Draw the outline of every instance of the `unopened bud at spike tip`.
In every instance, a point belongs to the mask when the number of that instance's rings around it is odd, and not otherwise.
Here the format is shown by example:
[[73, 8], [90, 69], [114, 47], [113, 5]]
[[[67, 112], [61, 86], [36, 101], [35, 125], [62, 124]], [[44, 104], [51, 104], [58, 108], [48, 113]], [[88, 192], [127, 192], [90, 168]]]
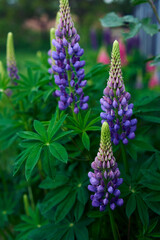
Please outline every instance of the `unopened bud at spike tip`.
[[16, 62], [14, 48], [13, 35], [10, 31], [7, 36], [7, 54], [6, 52], [7, 56], [7, 68], [8, 74], [11, 79], [11, 80], [16, 79], [18, 80], [19, 79], [18, 72], [16, 64]]

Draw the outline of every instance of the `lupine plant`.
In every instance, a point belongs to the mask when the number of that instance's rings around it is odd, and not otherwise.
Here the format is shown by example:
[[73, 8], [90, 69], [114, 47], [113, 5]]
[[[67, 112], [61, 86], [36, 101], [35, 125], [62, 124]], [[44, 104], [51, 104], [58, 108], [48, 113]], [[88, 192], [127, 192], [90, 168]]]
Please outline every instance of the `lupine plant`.
[[[131, 240], [140, 239], [151, 240], [160, 237], [159, 225], [160, 205], [160, 167], [159, 128], [160, 118], [159, 113], [160, 109], [159, 105], [160, 97], [159, 90], [141, 89], [134, 89], [128, 84], [130, 80], [125, 74], [124, 81], [122, 74], [130, 63], [121, 70], [121, 61], [118, 41], [114, 41], [111, 56], [110, 70], [108, 75], [108, 66], [99, 63], [88, 69], [82, 57], [89, 62], [90, 56], [80, 46], [80, 37], [75, 29], [71, 14], [68, 0], [60, 0], [60, 16], [55, 28], [50, 31], [51, 44], [49, 54], [38, 54], [37, 62], [27, 62], [27, 72], [13, 71], [13, 62], [16, 69], [15, 56], [13, 49], [13, 35], [9, 32], [7, 44], [7, 58], [9, 67], [6, 71], [0, 61], [0, 204], [0, 240], [87, 240], [126, 239]], [[11, 95], [6, 94], [8, 89], [12, 91]], [[12, 70], [12, 74], [8, 76], [7, 72]], [[10, 59], [14, 59], [11, 66]], [[17, 84], [12, 84], [13, 80]]]

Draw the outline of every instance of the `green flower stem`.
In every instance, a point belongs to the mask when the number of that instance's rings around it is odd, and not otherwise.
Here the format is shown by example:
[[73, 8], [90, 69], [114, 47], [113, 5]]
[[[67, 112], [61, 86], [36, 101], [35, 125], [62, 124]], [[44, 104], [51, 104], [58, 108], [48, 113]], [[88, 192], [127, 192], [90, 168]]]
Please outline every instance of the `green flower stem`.
[[31, 186], [28, 186], [28, 190], [29, 196], [31, 203], [32, 208], [34, 211], [35, 207], [34, 200]]
[[24, 208], [26, 215], [29, 216], [29, 206], [28, 197], [25, 193], [23, 196]]
[[109, 214], [111, 226], [114, 239], [114, 240], [118, 240], [117, 226], [116, 225], [113, 214], [112, 209], [111, 211], [110, 207], [108, 207], [109, 211]]
[[122, 142], [120, 142], [121, 149], [123, 162], [124, 164], [126, 174], [129, 174], [129, 169], [128, 162], [126, 156], [126, 154], [124, 146]]

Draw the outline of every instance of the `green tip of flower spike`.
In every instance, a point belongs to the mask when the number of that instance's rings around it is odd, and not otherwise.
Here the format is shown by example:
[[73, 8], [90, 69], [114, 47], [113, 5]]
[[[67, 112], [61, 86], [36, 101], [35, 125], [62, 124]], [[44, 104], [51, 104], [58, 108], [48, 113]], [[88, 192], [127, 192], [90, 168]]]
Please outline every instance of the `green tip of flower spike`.
[[60, 0], [60, 6], [68, 6], [69, 5], [69, 1], [67, 0]]
[[0, 72], [1, 78], [3, 78], [5, 74], [5, 70], [4, 69], [3, 64], [0, 60]]
[[56, 49], [52, 43], [52, 40], [56, 38], [55, 35], [55, 28], [51, 28], [50, 31], [50, 43], [51, 51], [55, 51]]
[[117, 40], [116, 39], [113, 43], [112, 52], [112, 58], [116, 60], [120, 60], [121, 62], [120, 55], [119, 44]]
[[13, 35], [10, 31], [7, 36], [7, 61], [15, 61], [14, 44], [13, 39]]
[[101, 131], [101, 145], [105, 148], [111, 147], [111, 143], [110, 132], [109, 126], [107, 122], [105, 122], [102, 124]]

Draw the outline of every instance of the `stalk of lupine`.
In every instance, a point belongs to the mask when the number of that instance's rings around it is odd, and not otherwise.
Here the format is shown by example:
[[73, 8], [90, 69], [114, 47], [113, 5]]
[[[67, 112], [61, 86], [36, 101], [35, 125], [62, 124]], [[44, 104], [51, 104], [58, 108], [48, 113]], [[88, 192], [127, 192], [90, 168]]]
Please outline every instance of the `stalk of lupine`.
[[85, 64], [85, 61], [80, 61], [80, 57], [84, 54], [84, 50], [80, 48], [79, 44], [80, 36], [78, 35], [73, 23], [70, 13], [69, 3], [68, 0], [60, 0], [60, 22], [56, 31], [56, 40], [52, 40], [52, 44], [56, 47], [56, 51], [52, 51], [52, 56], [55, 61], [55, 65], [52, 66], [53, 71], [57, 73], [54, 77], [55, 77], [55, 83], [59, 86], [59, 90], [55, 90], [55, 96], [60, 98], [58, 104], [60, 110], [64, 110], [71, 106], [74, 113], [78, 113], [80, 107], [83, 111], [88, 108], [88, 103], [89, 97], [85, 96], [82, 88], [86, 85], [87, 81], [83, 80], [85, 76], [83, 68]]
[[120, 206], [123, 205], [123, 200], [120, 196], [120, 190], [117, 188], [122, 184], [123, 180], [123, 179], [118, 177], [120, 177], [120, 172], [113, 154], [111, 142], [109, 126], [107, 122], [104, 122], [101, 129], [101, 134], [100, 147], [97, 155], [91, 165], [91, 166], [94, 171], [95, 172], [89, 172], [88, 174], [90, 181], [90, 185], [88, 185], [88, 189], [92, 192], [95, 193], [89, 198], [91, 198], [93, 207], [99, 207], [100, 211], [104, 211], [109, 203], [110, 209], [114, 210], [116, 206]]
[[125, 91], [125, 88], [122, 76], [121, 67], [121, 62], [119, 49], [119, 45], [117, 40], [115, 40], [113, 44], [111, 64], [109, 75], [109, 79], [107, 83], [107, 87], [104, 90], [104, 94], [103, 98], [100, 99], [101, 107], [103, 111], [100, 115], [102, 119], [102, 123], [105, 121], [107, 121], [109, 125], [111, 133], [111, 139], [116, 146], [121, 141], [122, 141], [124, 145], [128, 143], [128, 139], [132, 139], [135, 137], [135, 133], [134, 133], [136, 129], [137, 119], [131, 119], [133, 112], [133, 103], [129, 104], [129, 101], [131, 97], [130, 93]]
[[55, 28], [51, 28], [50, 31], [50, 50], [48, 52], [48, 57], [49, 55], [48, 62], [50, 64], [51, 68], [48, 69], [48, 72], [51, 74], [53, 74], [53, 70], [52, 67], [55, 63], [54, 59], [52, 57], [52, 52], [56, 50], [56, 49], [52, 43], [52, 40], [55, 39]]
[[16, 64], [15, 54], [14, 50], [13, 35], [11, 32], [9, 32], [7, 38], [7, 68], [8, 74], [11, 79], [12, 80], [17, 79], [17, 80], [19, 79], [18, 70]]

